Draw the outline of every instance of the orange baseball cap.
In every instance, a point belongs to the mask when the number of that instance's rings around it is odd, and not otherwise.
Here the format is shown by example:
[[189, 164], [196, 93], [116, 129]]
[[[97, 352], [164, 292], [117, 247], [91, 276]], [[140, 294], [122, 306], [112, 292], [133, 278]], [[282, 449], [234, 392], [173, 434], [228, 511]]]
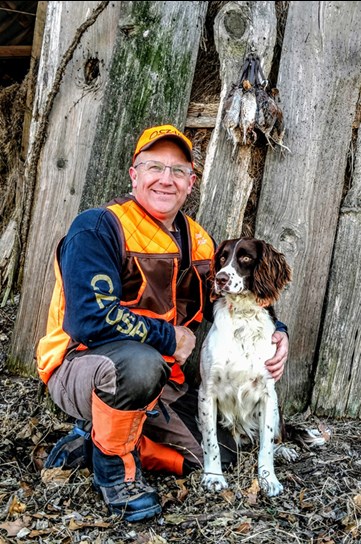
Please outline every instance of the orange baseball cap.
[[163, 138], [174, 139], [180, 146], [185, 153], [188, 159], [192, 164], [193, 168], [192, 143], [185, 135], [172, 125], [162, 125], [145, 129], [138, 140], [133, 157], [133, 164], [138, 154], [143, 151], [149, 148], [157, 141]]

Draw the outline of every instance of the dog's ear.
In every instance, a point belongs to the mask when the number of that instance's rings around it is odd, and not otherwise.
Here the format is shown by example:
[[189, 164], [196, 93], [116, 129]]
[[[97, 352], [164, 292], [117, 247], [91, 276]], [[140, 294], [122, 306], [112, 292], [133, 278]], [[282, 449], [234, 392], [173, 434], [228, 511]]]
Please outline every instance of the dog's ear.
[[215, 252], [211, 261], [209, 273], [207, 278], [210, 286], [210, 301], [213, 302], [219, 298], [220, 298], [220, 295], [216, 293], [214, 289], [215, 281], [215, 276], [219, 269], [219, 258], [221, 254], [226, 243], [224, 240], [218, 247]]
[[284, 255], [278, 251], [270, 244], [260, 239], [258, 243], [259, 257], [259, 261], [254, 272], [254, 289], [258, 302], [263, 306], [271, 305], [277, 301], [283, 288], [290, 282], [292, 278], [291, 269], [287, 263]]

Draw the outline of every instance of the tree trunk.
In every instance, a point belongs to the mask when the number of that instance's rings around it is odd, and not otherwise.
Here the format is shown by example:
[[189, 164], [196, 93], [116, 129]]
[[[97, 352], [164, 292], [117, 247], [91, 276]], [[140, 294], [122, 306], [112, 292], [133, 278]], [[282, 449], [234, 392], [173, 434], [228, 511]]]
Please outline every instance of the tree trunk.
[[116, 2], [110, 3], [86, 2], [50, 2], [47, 15], [44, 42], [39, 70], [37, 94], [31, 130], [27, 176], [34, 175], [36, 180], [36, 196], [32, 217], [20, 305], [11, 346], [10, 365], [29, 372], [34, 371], [34, 358], [37, 342], [45, 332], [47, 313], [54, 282], [53, 269], [54, 249], [80, 208], [97, 205], [129, 189], [127, 172], [136, 139], [143, 128], [152, 123], [170, 122], [182, 126], [185, 121], [200, 37], [208, 2]]
[[[280, 318], [288, 324], [291, 337], [291, 350], [284, 378], [280, 383], [281, 397], [286, 411], [300, 411], [306, 408], [310, 399], [315, 355], [341, 200], [352, 127], [361, 81], [361, 35], [359, 29], [361, 14], [361, 2], [291, 2], [285, 31], [278, 82], [287, 131], [287, 144], [293, 152], [280, 161], [273, 153], [268, 153], [257, 214], [256, 235], [267, 240], [284, 253], [293, 269], [293, 280], [277, 307]], [[347, 336], [342, 336], [337, 339], [346, 348]]]

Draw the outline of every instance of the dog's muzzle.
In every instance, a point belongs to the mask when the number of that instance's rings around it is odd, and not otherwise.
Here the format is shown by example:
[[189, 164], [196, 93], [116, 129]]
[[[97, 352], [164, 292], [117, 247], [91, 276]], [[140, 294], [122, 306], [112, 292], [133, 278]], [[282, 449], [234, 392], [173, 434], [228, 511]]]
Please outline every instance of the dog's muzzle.
[[219, 294], [223, 292], [226, 293], [236, 294], [241, 292], [244, 290], [245, 286], [242, 278], [240, 277], [231, 270], [229, 274], [227, 270], [227, 272], [223, 269], [216, 274], [215, 279], [215, 285], [214, 289], [217, 294]]
[[215, 290], [218, 294], [222, 291], [227, 291], [227, 293], [230, 289], [230, 285], [229, 284], [230, 280], [230, 276], [225, 272], [223, 271], [219, 271], [221, 272], [218, 272], [215, 278]]

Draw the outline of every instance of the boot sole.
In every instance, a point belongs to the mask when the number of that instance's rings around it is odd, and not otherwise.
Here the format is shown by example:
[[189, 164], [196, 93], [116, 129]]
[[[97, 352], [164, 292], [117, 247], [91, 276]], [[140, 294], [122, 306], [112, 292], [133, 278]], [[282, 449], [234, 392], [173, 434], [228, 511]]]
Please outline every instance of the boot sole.
[[114, 513], [122, 515], [123, 520], [129, 522], [136, 522], [151, 518], [158, 514], [160, 514], [162, 510], [161, 505], [157, 504], [152, 507], [147, 508], [143, 510], [134, 511], [132, 512], [128, 512], [124, 509], [123, 511], [115, 509], [111, 509], [112, 513]]

